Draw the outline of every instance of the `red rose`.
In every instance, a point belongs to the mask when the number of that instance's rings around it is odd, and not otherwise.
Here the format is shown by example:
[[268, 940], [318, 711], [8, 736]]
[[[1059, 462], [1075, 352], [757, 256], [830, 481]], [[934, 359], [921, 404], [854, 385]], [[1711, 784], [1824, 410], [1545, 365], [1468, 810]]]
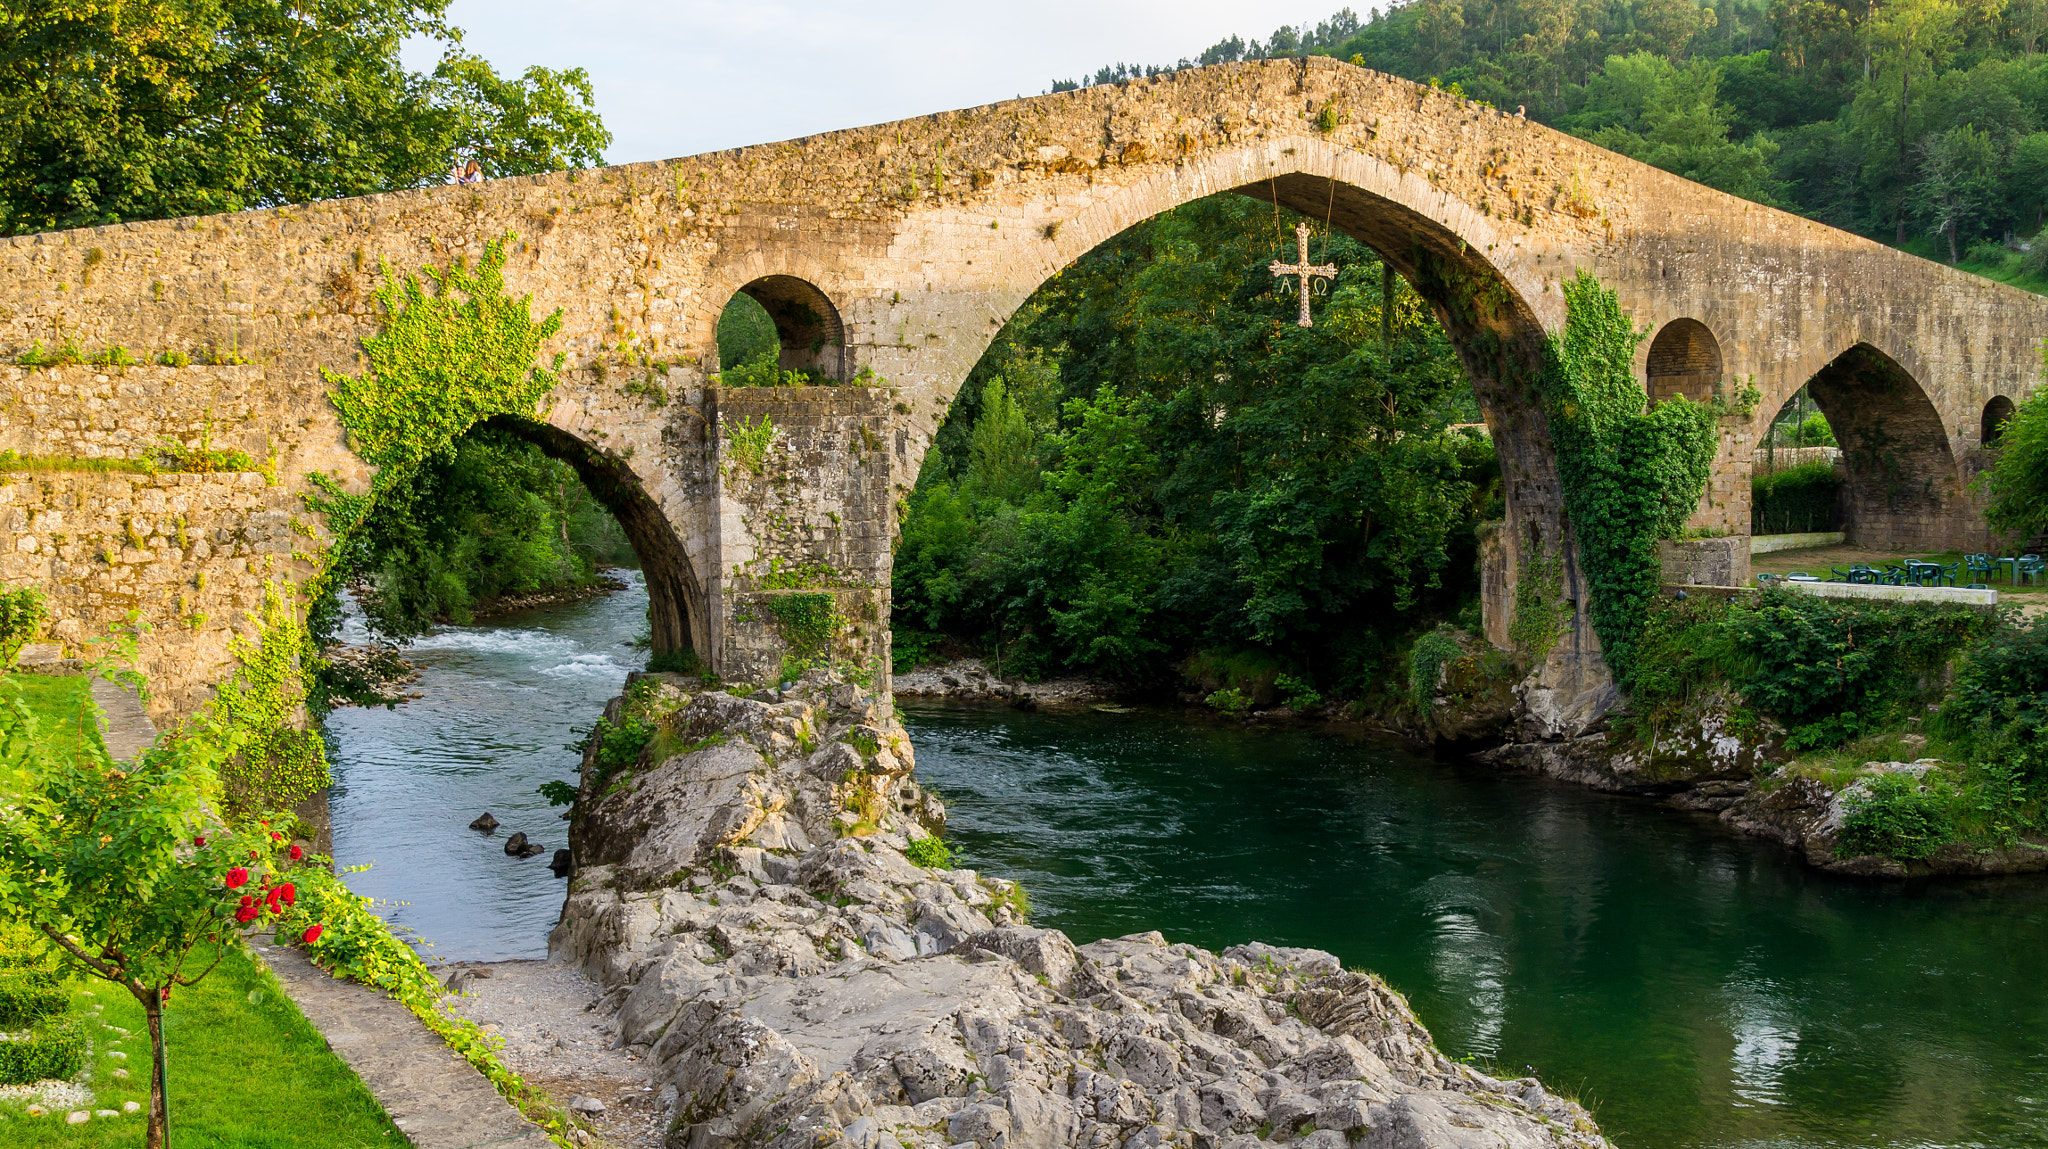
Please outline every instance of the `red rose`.
[[161, 1001], [167, 1005], [170, 995], [170, 987], [166, 986], [161, 988]]
[[323, 924], [314, 924], [306, 930], [303, 936], [303, 943], [310, 944], [316, 942], [321, 935], [324, 929]]
[[228, 872], [224, 880], [225, 887], [231, 890], [241, 888], [249, 879], [249, 871], [242, 867], [235, 867]]
[[261, 915], [263, 911], [262, 907], [253, 904], [241, 906], [236, 912], [235, 919], [238, 923], [246, 924]]
[[265, 899], [265, 904], [269, 912], [274, 914], [281, 912], [281, 889], [270, 889]]
[[249, 853], [249, 857], [253, 860], [258, 859], [260, 856], [258, 852], [252, 849]]
[[297, 861], [301, 859], [303, 855], [303, 850], [299, 845], [295, 844], [290, 847], [288, 857], [293, 861]]
[[284, 840], [284, 836], [278, 832], [272, 831], [270, 836], [273, 841], [280, 841]]
[[284, 905], [291, 906], [295, 904], [295, 886], [291, 883], [285, 883], [278, 887], [275, 892], [282, 900]]
[[194, 838], [195, 847], [203, 848], [206, 844], [206, 840], [202, 835]]
[[240, 899], [239, 906], [243, 907], [247, 907], [254, 904], [254, 898], [250, 895], [243, 895]]

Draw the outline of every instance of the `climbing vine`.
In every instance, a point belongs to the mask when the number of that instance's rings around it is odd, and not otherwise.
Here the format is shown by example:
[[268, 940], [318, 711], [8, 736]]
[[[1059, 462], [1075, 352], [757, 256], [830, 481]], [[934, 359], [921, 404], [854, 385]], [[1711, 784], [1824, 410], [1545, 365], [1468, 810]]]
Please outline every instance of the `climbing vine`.
[[379, 469], [377, 487], [384, 488], [477, 423], [496, 414], [530, 417], [556, 381], [565, 357], [557, 353], [548, 369], [537, 366], [542, 344], [559, 330], [563, 318], [559, 310], [537, 323], [531, 316], [531, 296], [510, 299], [505, 290], [503, 273], [505, 237], [487, 244], [474, 274], [457, 261], [443, 270], [421, 269], [437, 290], [430, 292], [417, 276], [396, 277], [388, 268], [377, 296], [386, 314], [383, 332], [362, 341], [369, 370], [359, 378], [323, 370], [333, 403], [359, 454]]
[[319, 734], [300, 725], [308, 692], [304, 661], [311, 649], [305, 626], [299, 621], [294, 606], [276, 583], [266, 585], [262, 614], [249, 614], [262, 630], [256, 642], [232, 636], [229, 649], [239, 664], [238, 672], [218, 689], [214, 702], [214, 719], [224, 727], [234, 751], [221, 770], [230, 816], [239, 817], [255, 811], [287, 809], [329, 784], [330, 773]]
[[1648, 331], [1638, 331], [1622, 311], [1615, 295], [1583, 270], [1563, 287], [1569, 315], [1563, 331], [1548, 341], [1545, 390], [1567, 509], [1590, 586], [1592, 621], [1616, 680], [1626, 688], [1632, 680], [1637, 643], [1659, 584], [1658, 540], [1676, 535], [1697, 506], [1715, 455], [1717, 409], [1678, 397], [1649, 408], [1647, 394], [1632, 372], [1633, 355]]
[[1516, 583], [1516, 599], [1508, 636], [1514, 648], [1531, 666], [1542, 663], [1568, 623], [1569, 616], [1563, 584], [1563, 566], [1560, 556], [1533, 538], [1521, 558], [1521, 566]]
[[780, 429], [764, 414], [757, 421], [744, 418], [726, 421], [725, 428], [728, 446], [735, 460], [757, 476], [762, 472], [767, 455]]
[[834, 595], [827, 593], [776, 594], [767, 598], [764, 604], [773, 615], [787, 651], [781, 674], [783, 680], [791, 679], [811, 667], [829, 659], [833, 640], [841, 621]]

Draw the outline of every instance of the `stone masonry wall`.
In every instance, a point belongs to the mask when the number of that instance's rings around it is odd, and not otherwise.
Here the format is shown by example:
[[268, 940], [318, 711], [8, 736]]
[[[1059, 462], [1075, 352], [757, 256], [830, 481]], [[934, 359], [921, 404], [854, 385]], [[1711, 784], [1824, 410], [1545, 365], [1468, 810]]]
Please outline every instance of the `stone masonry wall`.
[[[886, 388], [848, 386], [759, 389], [708, 389], [705, 405], [707, 423], [718, 428], [719, 548], [722, 564], [714, 578], [725, 610], [719, 673], [740, 681], [770, 681], [790, 651], [767, 600], [779, 596], [829, 592], [845, 625], [833, 643], [832, 658], [872, 675], [884, 690], [890, 679], [888, 596], [894, 519], [891, 480], [899, 447], [894, 429], [896, 397]], [[775, 430], [756, 470], [734, 440], [765, 423]]]
[[[42, 588], [52, 611], [48, 635], [76, 654], [119, 627], [140, 626], [139, 667], [152, 681], [151, 715], [161, 723], [194, 711], [230, 668], [229, 636], [253, 639], [267, 586], [286, 596], [315, 572], [329, 542], [323, 519], [306, 508], [307, 471], [322, 471], [359, 487], [368, 471], [344, 446], [331, 413], [304, 401], [293, 389], [275, 387], [264, 368], [252, 365], [112, 368], [72, 365], [43, 370], [0, 367], [0, 447], [34, 462], [0, 476], [0, 582]], [[222, 473], [141, 473], [78, 469], [115, 460], [152, 461], [170, 446], [243, 451], [257, 469]]]

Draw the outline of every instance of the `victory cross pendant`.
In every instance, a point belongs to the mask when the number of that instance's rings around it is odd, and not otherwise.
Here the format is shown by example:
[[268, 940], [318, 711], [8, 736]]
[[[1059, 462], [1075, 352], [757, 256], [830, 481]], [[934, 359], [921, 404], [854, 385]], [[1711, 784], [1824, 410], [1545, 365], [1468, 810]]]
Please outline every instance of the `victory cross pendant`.
[[[1336, 265], [1313, 265], [1309, 263], [1308, 245], [1311, 226], [1305, 222], [1298, 222], [1296, 230], [1298, 261], [1293, 264], [1285, 264], [1277, 260], [1270, 264], [1270, 273], [1276, 277], [1298, 276], [1300, 293], [1298, 327], [1312, 327], [1310, 308], [1311, 285], [1316, 277], [1334, 279], [1338, 272]], [[1283, 284], [1283, 290], [1292, 285]]]

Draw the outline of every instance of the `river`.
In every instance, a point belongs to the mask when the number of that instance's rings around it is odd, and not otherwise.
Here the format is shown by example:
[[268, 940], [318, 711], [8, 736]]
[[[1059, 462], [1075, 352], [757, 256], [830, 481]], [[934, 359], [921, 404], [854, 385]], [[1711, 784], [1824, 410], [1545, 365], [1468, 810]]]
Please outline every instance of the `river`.
[[[2048, 884], [2039, 880], [1871, 885], [1811, 873], [1774, 847], [1728, 834], [1709, 818], [1539, 780], [1431, 760], [1398, 743], [1319, 730], [1258, 730], [1166, 712], [1035, 714], [904, 701], [921, 777], [946, 797], [961, 863], [1025, 881], [1038, 921], [1083, 941], [1147, 929], [1212, 948], [1252, 939], [1327, 949], [1404, 990], [1445, 1051], [1515, 1074], [1532, 1065], [1553, 1088], [1578, 1094], [1625, 1149], [2048, 1145]], [[453, 958], [541, 956], [563, 891], [540, 858], [506, 859], [503, 835], [521, 829], [553, 849], [564, 829], [534, 788], [574, 774], [573, 727], [588, 725], [639, 656], [620, 641], [640, 631], [646, 598], [634, 591], [478, 628], [449, 628], [414, 646], [424, 698], [394, 710], [343, 710], [330, 718], [337, 860], [377, 865], [350, 878], [357, 891], [402, 903], [389, 912]], [[491, 839], [463, 828], [486, 808], [505, 824]]]

